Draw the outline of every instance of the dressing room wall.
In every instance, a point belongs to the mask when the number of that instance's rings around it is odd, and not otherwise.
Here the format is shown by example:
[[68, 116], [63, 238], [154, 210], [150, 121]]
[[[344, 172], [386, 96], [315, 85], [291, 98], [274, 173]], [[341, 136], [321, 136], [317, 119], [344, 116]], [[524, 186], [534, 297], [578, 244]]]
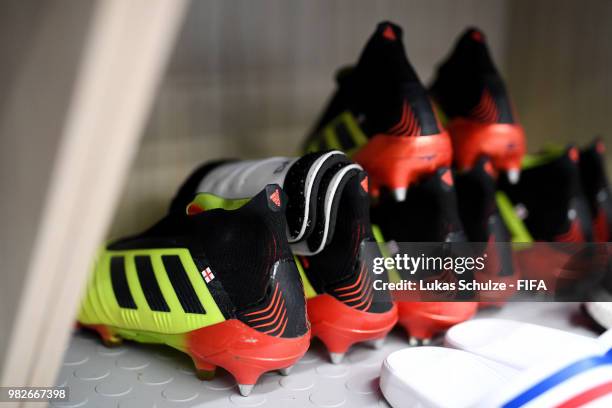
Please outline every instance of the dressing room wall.
[[436, 65], [450, 49], [457, 35], [469, 24], [477, 25], [486, 32], [495, 57], [501, 69], [505, 69], [508, 7], [506, 1], [475, 0], [369, 1], [285, 0], [243, 1], [204, 0], [192, 2], [129, 179], [110, 236], [134, 232], [147, 226], [162, 214], [175, 190], [193, 167], [207, 159], [227, 157], [244, 158], [295, 154], [300, 143], [334, 88], [333, 76], [339, 66], [354, 62], [379, 20], [390, 19], [404, 27], [404, 39], [409, 57], [423, 80], [428, 82]]

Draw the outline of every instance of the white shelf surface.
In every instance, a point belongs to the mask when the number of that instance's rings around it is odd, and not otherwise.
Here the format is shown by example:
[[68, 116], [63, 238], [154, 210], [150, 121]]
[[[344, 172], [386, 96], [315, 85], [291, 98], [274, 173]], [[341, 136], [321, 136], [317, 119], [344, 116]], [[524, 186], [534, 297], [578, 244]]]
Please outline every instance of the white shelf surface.
[[[356, 345], [350, 349], [341, 365], [331, 365], [322, 343], [317, 340], [288, 376], [284, 377], [276, 373], [267, 373], [261, 377], [250, 396], [239, 396], [235, 383], [229, 374], [218, 368], [217, 378], [211, 381], [201, 381], [196, 378], [191, 360], [185, 355], [168, 347], [144, 345], [128, 342], [118, 348], [106, 349], [95, 335], [81, 331], [75, 332], [68, 347], [57, 383], [70, 389], [71, 402], [51, 405], [61, 407], [127, 407], [131, 408], [148, 407], [255, 407], [259, 406], [288, 408], [293, 407], [388, 407], [378, 388], [379, 369], [385, 356], [394, 351], [408, 346], [408, 339], [403, 331], [397, 328], [392, 331], [382, 349], [375, 350], [363, 345]], [[536, 323], [595, 337], [598, 333], [576, 303], [511, 303], [502, 308], [480, 311], [476, 318], [497, 317]]]

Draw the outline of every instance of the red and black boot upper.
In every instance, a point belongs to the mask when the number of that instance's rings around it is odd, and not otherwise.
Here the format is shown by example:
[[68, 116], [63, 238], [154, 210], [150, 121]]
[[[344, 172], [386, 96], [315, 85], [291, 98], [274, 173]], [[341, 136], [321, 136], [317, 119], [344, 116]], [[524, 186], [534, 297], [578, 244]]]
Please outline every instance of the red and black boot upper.
[[[381, 22], [366, 45], [355, 66], [343, 69], [337, 76], [338, 88], [306, 141], [306, 149], [311, 150], [321, 150], [329, 148], [325, 130], [334, 134], [341, 149], [351, 153], [354, 160], [363, 166], [370, 176], [371, 194], [377, 196], [381, 189], [401, 190], [400, 199], [407, 187], [421, 178], [432, 174], [440, 167], [450, 165], [452, 152], [448, 135], [438, 121], [428, 94], [407, 57], [402, 39], [402, 29], [391, 22]], [[360, 138], [355, 137], [351, 124], [339, 119], [340, 115], [347, 112], [351, 114], [360, 130]], [[360, 141], [365, 136], [366, 142]]]
[[593, 143], [581, 151], [579, 165], [583, 190], [589, 206], [591, 216], [593, 220], [593, 240], [597, 242], [610, 242], [612, 239], [612, 194], [606, 173], [605, 162], [605, 147], [602, 140], [598, 139]]
[[525, 153], [525, 143], [523, 131], [517, 120], [505, 84], [492, 59], [482, 31], [470, 27], [460, 38], [451, 54], [438, 68], [436, 77], [430, 89], [431, 95], [448, 120], [447, 125], [453, 144], [455, 166], [461, 170], [468, 169], [473, 166], [481, 155], [487, 155], [498, 170], [519, 170], [522, 157]]
[[523, 221], [534, 240], [552, 242], [569, 242], [573, 243], [588, 242], [592, 240], [591, 214], [582, 187], [580, 170], [578, 165], [579, 159], [579, 151], [571, 145], [560, 155], [523, 170], [520, 181], [516, 184], [511, 184], [506, 177], [500, 177], [499, 186], [518, 210]]
[[[402, 38], [402, 28], [390, 22], [381, 22], [367, 43], [356, 65], [340, 71], [337, 77], [338, 88], [316, 126], [313, 133], [319, 130], [339, 114], [348, 109], [359, 121], [368, 138], [380, 133], [406, 136], [429, 135], [437, 134], [441, 131], [427, 93], [406, 55]], [[405, 117], [408, 109], [410, 117]]]
[[[512, 256], [511, 239], [510, 234], [501, 216], [496, 202], [497, 182], [497, 173], [488, 157], [482, 156], [471, 169], [455, 174], [455, 185], [457, 193], [458, 210], [467, 238], [472, 244], [472, 249], [476, 252], [476, 256], [483, 256], [487, 257], [485, 268], [475, 274], [477, 280], [514, 283], [517, 278]], [[515, 291], [509, 290], [505, 291], [493, 291], [480, 293], [480, 301], [491, 302], [498, 302], [507, 300]]]

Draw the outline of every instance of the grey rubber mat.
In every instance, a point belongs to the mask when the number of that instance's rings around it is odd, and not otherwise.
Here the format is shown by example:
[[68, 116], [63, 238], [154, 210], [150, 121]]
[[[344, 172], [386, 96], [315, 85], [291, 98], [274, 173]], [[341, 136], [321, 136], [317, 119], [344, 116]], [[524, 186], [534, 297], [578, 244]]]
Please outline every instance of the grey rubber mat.
[[[119, 348], [105, 348], [96, 336], [87, 332], [75, 332], [66, 353], [56, 385], [69, 386], [71, 401], [52, 405], [59, 407], [119, 407], [123, 408], [160, 407], [291, 407], [388, 407], [378, 388], [379, 369], [385, 356], [394, 351], [408, 346], [408, 339], [404, 332], [396, 328], [387, 339], [382, 349], [375, 350], [364, 345], [354, 346], [347, 354], [342, 364], [336, 365], [330, 364], [323, 345], [315, 340], [307, 353], [287, 377], [274, 373], [265, 373], [249, 397], [239, 396], [235, 383], [229, 374], [220, 369], [213, 381], [201, 381], [196, 378], [191, 360], [185, 355], [168, 347], [143, 345], [127, 342]], [[506, 305], [502, 310], [482, 310], [477, 317], [498, 317], [537, 323], [594, 337], [596, 333], [589, 328], [589, 322], [580, 312], [578, 303], [516, 303]]]

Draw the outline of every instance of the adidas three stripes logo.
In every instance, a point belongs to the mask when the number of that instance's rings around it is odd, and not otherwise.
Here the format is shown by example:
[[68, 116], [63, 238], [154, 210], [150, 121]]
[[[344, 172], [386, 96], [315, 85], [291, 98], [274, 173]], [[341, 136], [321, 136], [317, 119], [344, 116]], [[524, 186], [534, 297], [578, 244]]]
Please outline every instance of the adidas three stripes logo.
[[[184, 313], [207, 314], [198, 297], [190, 281], [186, 271], [178, 255], [163, 255], [161, 258], [165, 272], [180, 303]], [[144, 255], [136, 255], [133, 259], [140, 287], [148, 305], [152, 311], [165, 312], [171, 312], [156, 278], [150, 256]], [[128, 281], [126, 273], [126, 257], [119, 255], [111, 257], [110, 263], [110, 274], [113, 292], [120, 307], [130, 309], [137, 309]]]

